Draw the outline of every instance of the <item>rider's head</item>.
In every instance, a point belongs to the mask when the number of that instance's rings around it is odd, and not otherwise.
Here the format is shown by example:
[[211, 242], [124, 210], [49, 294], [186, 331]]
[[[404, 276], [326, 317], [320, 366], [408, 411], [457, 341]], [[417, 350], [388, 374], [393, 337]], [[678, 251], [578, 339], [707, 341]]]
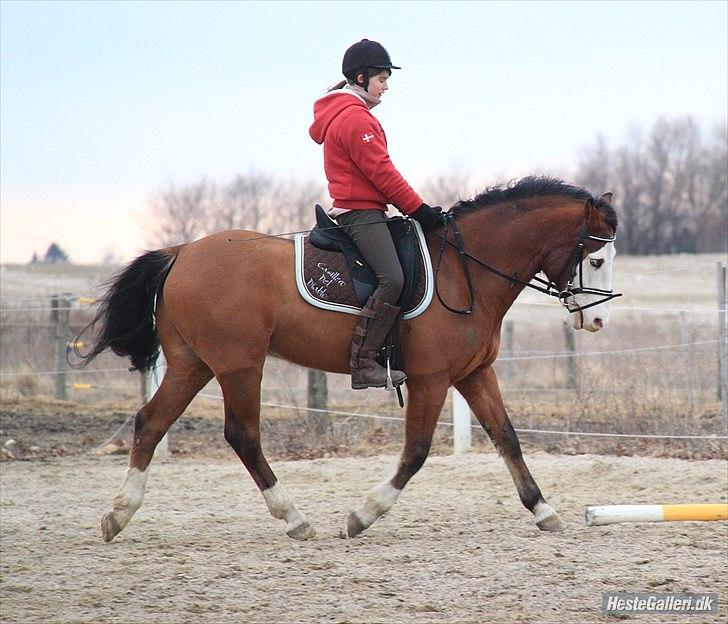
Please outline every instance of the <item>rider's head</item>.
[[390, 57], [385, 48], [380, 43], [363, 39], [348, 48], [344, 55], [342, 63], [342, 72], [350, 84], [358, 85], [365, 89], [373, 96], [378, 99], [387, 88], [387, 79], [391, 74], [391, 69], [402, 69], [392, 64]]

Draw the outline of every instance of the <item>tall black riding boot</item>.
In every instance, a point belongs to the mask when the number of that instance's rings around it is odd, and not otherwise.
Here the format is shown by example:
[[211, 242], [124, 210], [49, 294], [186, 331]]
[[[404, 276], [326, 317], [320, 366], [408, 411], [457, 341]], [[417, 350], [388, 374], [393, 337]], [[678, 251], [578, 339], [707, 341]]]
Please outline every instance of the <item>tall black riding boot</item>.
[[[364, 389], [370, 387], [385, 387], [387, 383], [387, 370], [376, 362], [376, 357], [388, 333], [398, 316], [400, 308], [386, 303], [371, 296], [362, 310], [353, 336], [350, 363], [352, 389]], [[390, 370], [392, 382], [395, 387], [400, 385], [406, 380], [406, 376], [402, 371]]]

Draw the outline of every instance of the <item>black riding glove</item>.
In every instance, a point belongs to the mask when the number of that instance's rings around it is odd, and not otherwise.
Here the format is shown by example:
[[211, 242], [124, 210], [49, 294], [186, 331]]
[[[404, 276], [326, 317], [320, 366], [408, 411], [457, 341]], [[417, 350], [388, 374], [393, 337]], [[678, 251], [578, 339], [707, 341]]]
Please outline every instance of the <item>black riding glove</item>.
[[441, 206], [436, 206], [432, 207], [425, 203], [424, 203], [414, 212], [410, 216], [419, 222], [424, 232], [426, 232], [435, 228], [443, 224], [444, 215], [443, 215]]

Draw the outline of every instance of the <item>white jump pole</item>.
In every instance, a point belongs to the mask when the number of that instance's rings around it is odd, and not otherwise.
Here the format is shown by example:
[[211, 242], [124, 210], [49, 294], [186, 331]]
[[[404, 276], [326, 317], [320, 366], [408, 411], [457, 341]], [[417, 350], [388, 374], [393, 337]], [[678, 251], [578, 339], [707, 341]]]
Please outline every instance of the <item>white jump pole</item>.
[[[147, 371], [147, 385], [146, 383], [147, 394], [146, 401], [148, 402], [154, 395], [161, 384], [166, 368], [166, 362], [161, 350], [159, 356], [154, 366]], [[168, 434], [165, 434], [157, 446], [154, 453], [154, 458], [164, 458], [170, 455], [168, 438]]]
[[598, 526], [618, 523], [639, 522], [699, 521], [713, 521], [728, 520], [728, 503], [722, 504], [684, 504], [662, 505], [622, 505], [590, 506], [586, 507], [585, 518], [587, 526]]
[[467, 451], [471, 446], [471, 411], [465, 399], [457, 390], [453, 389], [452, 391], [453, 437], [454, 453], [461, 453]]

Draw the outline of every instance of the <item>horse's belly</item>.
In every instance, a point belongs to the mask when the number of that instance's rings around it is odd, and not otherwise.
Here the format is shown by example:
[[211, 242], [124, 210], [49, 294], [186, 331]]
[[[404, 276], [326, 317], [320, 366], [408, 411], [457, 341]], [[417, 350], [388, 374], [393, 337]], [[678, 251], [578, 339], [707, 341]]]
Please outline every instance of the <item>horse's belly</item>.
[[296, 292], [297, 301], [291, 297], [279, 312], [278, 321], [271, 337], [269, 353], [305, 367], [314, 368], [339, 373], [349, 373], [348, 364], [351, 338], [356, 320], [354, 316], [317, 309], [302, 301]]

